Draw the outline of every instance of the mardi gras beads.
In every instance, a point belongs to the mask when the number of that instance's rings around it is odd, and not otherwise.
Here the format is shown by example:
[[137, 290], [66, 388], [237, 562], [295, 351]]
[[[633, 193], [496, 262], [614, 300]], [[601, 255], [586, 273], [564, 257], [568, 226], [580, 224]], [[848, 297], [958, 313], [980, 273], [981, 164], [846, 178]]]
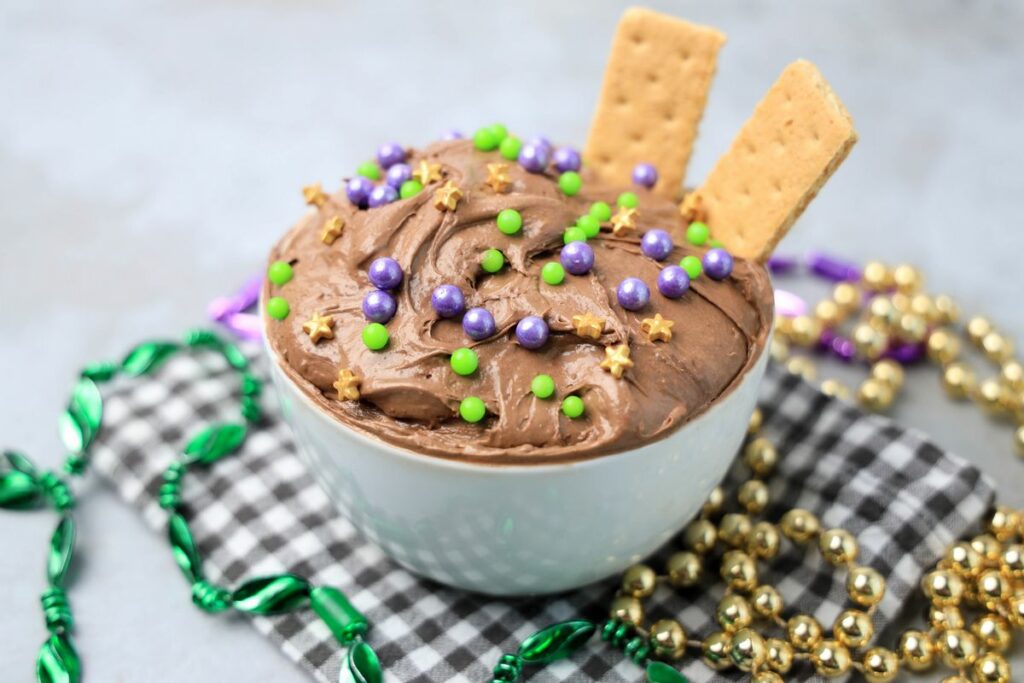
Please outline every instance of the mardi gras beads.
[[[727, 512], [722, 488], [715, 488], [699, 516], [684, 529], [681, 541], [686, 550], [671, 554], [662, 575], [644, 563], [632, 566], [623, 575], [618, 593], [612, 602], [601, 638], [646, 669], [648, 681], [680, 681], [686, 678], [667, 663], [683, 658], [691, 651], [713, 670], [737, 669], [749, 673], [752, 683], [781, 680], [799, 665], [829, 679], [857, 671], [871, 683], [889, 683], [903, 670], [924, 671], [940, 664], [981, 681], [1009, 681], [1009, 666], [1002, 654], [1012, 638], [1012, 629], [1024, 627], [1024, 589], [1018, 581], [1024, 576], [1023, 513], [1003, 506], [993, 510], [983, 536], [953, 545], [938, 566], [922, 579], [922, 589], [932, 605], [927, 630], [910, 629], [900, 634], [892, 649], [876, 644], [872, 616], [885, 595], [885, 579], [873, 568], [857, 564], [859, 545], [853, 535], [841, 528], [825, 528], [811, 511], [792, 508], [774, 522], [750, 519], [768, 506], [763, 478], [770, 476], [779, 458], [773, 444], [759, 433], [763, 417], [757, 410], [751, 418], [748, 440], [741, 454], [753, 476], [737, 488], [737, 502], [744, 513]], [[810, 614], [796, 612], [783, 619], [784, 601], [777, 589], [761, 581], [757, 560], [776, 556], [783, 537], [796, 549], [813, 548], [837, 571], [846, 571], [845, 587], [851, 604], [827, 627]], [[682, 590], [697, 585], [718, 548], [724, 548], [717, 570], [727, 590], [717, 605], [715, 616], [719, 629], [700, 640], [691, 639], [681, 623], [663, 618], [645, 628], [644, 602], [663, 584]], [[978, 613], [977, 619], [969, 623], [963, 611], [970, 603]], [[889, 381], [897, 382], [891, 368], [883, 370]]]
[[[306, 579], [289, 573], [248, 579], [233, 590], [213, 584], [205, 578], [200, 553], [182, 509], [182, 486], [185, 475], [193, 469], [209, 467], [241, 447], [250, 426], [263, 416], [257, 401], [261, 391], [260, 380], [249, 373], [247, 359], [237, 346], [204, 329], [186, 333], [184, 342], [151, 342], [138, 345], [127, 354], [121, 363], [97, 363], [84, 368], [60, 423], [60, 437], [69, 452], [64, 469], [76, 477], [86, 473], [89, 451], [102, 422], [103, 404], [98, 385], [120, 375], [139, 377], [151, 374], [176, 353], [186, 349], [210, 349], [220, 354], [231, 368], [239, 372], [241, 387], [240, 412], [245, 422], [216, 424], [203, 428], [188, 441], [178, 459], [167, 465], [158, 497], [159, 506], [168, 511], [167, 537], [174, 559], [190, 588], [192, 602], [208, 614], [232, 610], [250, 614], [269, 615], [313, 608], [342, 645], [348, 647], [341, 680], [380, 683], [383, 674], [375, 652], [361, 639], [368, 629], [367, 621], [336, 588], [311, 585]], [[19, 509], [47, 502], [62, 515], [51, 538], [46, 567], [48, 585], [40, 600], [49, 636], [38, 652], [36, 666], [38, 681], [80, 682], [82, 665], [72, 639], [74, 621], [65, 586], [74, 557], [76, 529], [72, 513], [75, 501], [68, 482], [54, 471], [38, 471], [26, 456], [6, 451], [0, 461], [0, 508]]]
[[[807, 356], [790, 356], [794, 346], [827, 352], [843, 362], [862, 362], [868, 365], [868, 375], [853, 392], [831, 377], [821, 383], [823, 392], [845, 399], [852, 396], [865, 409], [882, 413], [892, 407], [903, 390], [905, 368], [927, 358], [939, 368], [940, 384], [952, 400], [971, 399], [981, 410], [997, 419], [1014, 422], [1013, 443], [1018, 454], [1024, 456], [1024, 364], [1014, 357], [1014, 343], [985, 316], [973, 316], [959, 327], [960, 311], [954, 301], [947, 295], [930, 296], [923, 289], [924, 278], [918, 270], [904, 263], [891, 268], [875, 260], [861, 269], [845, 261], [821, 254], [811, 254], [805, 262], [809, 272], [836, 283], [829, 297], [810, 307], [789, 292], [780, 291], [775, 295], [779, 306], [772, 354], [791, 371], [813, 381], [816, 374]], [[983, 378], [963, 357], [964, 348], [972, 347], [998, 369], [995, 374]], [[795, 259], [772, 257], [768, 266], [777, 274], [793, 272], [801, 263]], [[849, 336], [844, 332], [843, 325], [848, 325]]]

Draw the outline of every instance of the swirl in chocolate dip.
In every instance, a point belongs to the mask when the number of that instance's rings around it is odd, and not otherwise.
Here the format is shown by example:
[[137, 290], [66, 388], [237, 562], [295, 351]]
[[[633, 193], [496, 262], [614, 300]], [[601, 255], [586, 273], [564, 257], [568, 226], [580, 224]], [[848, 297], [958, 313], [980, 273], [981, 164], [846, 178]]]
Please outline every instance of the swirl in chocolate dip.
[[[597, 200], [613, 205], [623, 188], [604, 186], [583, 168], [581, 192], [568, 198], [559, 188], [555, 170], [533, 175], [513, 162], [507, 164], [510, 188], [499, 194], [486, 184], [489, 164], [504, 162], [497, 154], [477, 151], [469, 141], [450, 141], [410, 153], [413, 168], [422, 160], [439, 164], [442, 178], [415, 195], [377, 208], [358, 209], [339, 191], [304, 218], [273, 248], [270, 259], [292, 263], [295, 277], [282, 286], [267, 285], [263, 296], [282, 296], [292, 309], [285, 320], [265, 319], [269, 343], [286, 374], [328, 414], [360, 433], [416, 453], [478, 463], [527, 464], [575, 461], [631, 449], [660, 439], [707, 410], [738, 383], [764, 349], [772, 314], [773, 291], [763, 265], [737, 258], [731, 275], [720, 282], [700, 275], [680, 299], [668, 299], [657, 291], [658, 271], [690, 254], [700, 257], [706, 249], [689, 246], [677, 205], [641, 189], [635, 229], [617, 237], [604, 225], [599, 236], [589, 239], [596, 263], [586, 276], [567, 275], [560, 285], [548, 285], [541, 277], [541, 267], [559, 258], [564, 232]], [[396, 259], [406, 275], [395, 295], [399, 307], [386, 326], [391, 339], [385, 349], [373, 352], [363, 344], [362, 298], [372, 289], [366, 268], [381, 255]], [[441, 283], [459, 286], [469, 307], [483, 307], [493, 314], [498, 332], [476, 343], [464, 333], [459, 318], [441, 319], [431, 306], [431, 292]], [[540, 349], [529, 350], [516, 343], [515, 326], [525, 316], [541, 316], [550, 327], [550, 338]], [[650, 303], [632, 312], [617, 304], [616, 287], [627, 277], [641, 278], [651, 290]], [[649, 228], [667, 229], [676, 245], [667, 259], [659, 263], [641, 254], [640, 239]], [[617, 378], [600, 366], [607, 346], [627, 343], [634, 365]], [[459, 376], [449, 366], [450, 353], [466, 345], [477, 352], [480, 366], [471, 376]], [[316, 313], [332, 316], [334, 337], [313, 343], [302, 325]], [[670, 341], [649, 341], [640, 324], [658, 314], [674, 322]], [[599, 340], [578, 336], [571, 318], [588, 312], [606, 321]], [[434, 192], [449, 179], [464, 195], [453, 212], [435, 209]], [[459, 418], [459, 404], [467, 396], [479, 396], [487, 406], [487, 418], [474, 424]], [[334, 385], [342, 368], [360, 377], [359, 400], [341, 400]], [[496, 215], [506, 207], [520, 211], [523, 230], [510, 236], [496, 228]], [[505, 254], [506, 266], [494, 275], [480, 269], [481, 254], [492, 247]], [[557, 390], [545, 400], [531, 394], [531, 381], [539, 373], [552, 376]], [[560, 409], [562, 399], [571, 394], [581, 396], [586, 405], [584, 416], [570, 420]], [[344, 221], [343, 233], [329, 245], [320, 238], [324, 222], [336, 215]]]

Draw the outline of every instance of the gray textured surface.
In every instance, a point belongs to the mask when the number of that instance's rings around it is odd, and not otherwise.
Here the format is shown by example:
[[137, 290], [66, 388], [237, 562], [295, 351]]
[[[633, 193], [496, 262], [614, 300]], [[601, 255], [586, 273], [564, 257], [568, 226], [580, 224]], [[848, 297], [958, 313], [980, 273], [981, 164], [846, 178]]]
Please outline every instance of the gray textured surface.
[[[60, 455], [52, 426], [73, 374], [84, 360], [114, 356], [142, 336], [171, 334], [200, 321], [207, 299], [230, 289], [258, 267], [269, 244], [302, 210], [297, 188], [311, 179], [334, 183], [385, 138], [420, 144], [452, 125], [467, 129], [498, 118], [526, 134], [545, 132], [557, 140], [583, 142], [613, 26], [624, 2], [588, 2], [584, 13], [542, 1], [483, 9], [483, 3], [364, 4], [269, 0], [40, 2], [6, 0], [0, 8], [0, 366], [0, 438], [50, 463]], [[1019, 340], [1024, 340], [1021, 204], [1024, 94], [1024, 6], [1007, 2], [846, 3], [796, 2], [656, 2], [655, 6], [721, 27], [729, 34], [690, 177], [702, 177], [780, 69], [797, 56], [816, 61], [849, 106], [862, 137], [848, 161], [784, 244], [786, 251], [825, 246], [860, 260], [877, 256], [916, 263], [968, 310], [986, 312]], [[72, 594], [89, 681], [300, 681], [303, 676], [239, 620], [209, 618], [193, 608], [162, 541], [100, 486], [85, 489], [80, 517], [83, 563]], [[45, 538], [54, 522], [46, 515], [0, 516], [4, 552], [0, 562], [0, 654], [5, 680], [27, 680], [43, 631], [37, 605]], [[1024, 504], [1024, 464], [1010, 454], [1008, 429], [944, 401], [932, 373], [919, 373], [895, 414], [990, 471], [1011, 503]], [[1019, 646], [1014, 662], [1024, 670]]]

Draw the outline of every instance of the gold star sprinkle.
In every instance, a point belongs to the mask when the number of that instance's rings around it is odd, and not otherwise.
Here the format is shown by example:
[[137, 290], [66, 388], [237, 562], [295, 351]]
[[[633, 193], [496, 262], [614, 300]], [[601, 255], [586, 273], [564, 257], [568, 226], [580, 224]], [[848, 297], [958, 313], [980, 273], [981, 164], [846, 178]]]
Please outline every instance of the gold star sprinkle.
[[605, 324], [604, 319], [598, 317], [588, 312], [580, 315], [573, 315], [572, 322], [578, 336], [586, 338], [598, 339], [603, 332]]
[[507, 172], [508, 165], [504, 163], [489, 163], [487, 166], [489, 176], [485, 182], [497, 193], [504, 193], [509, 187], [511, 182]]
[[440, 188], [435, 192], [434, 199], [434, 207], [441, 211], [455, 211], [459, 201], [463, 196], [462, 191], [449, 180]]
[[324, 222], [320, 236], [321, 241], [328, 245], [332, 245], [337, 238], [342, 234], [344, 227], [344, 220], [339, 216], [333, 216]]
[[609, 371], [615, 378], [620, 379], [626, 369], [632, 368], [634, 364], [630, 357], [630, 352], [627, 343], [605, 347], [606, 357], [600, 364], [602, 368]]
[[424, 186], [441, 179], [440, 171], [441, 165], [437, 163], [429, 163], [425, 160], [421, 160], [418, 165], [417, 169], [412, 172], [412, 177], [418, 181]]
[[641, 329], [647, 336], [649, 341], [654, 342], [659, 341], [668, 342], [672, 337], [672, 333], [671, 329], [675, 322], [663, 318], [660, 313], [653, 318], [647, 318], [641, 321]]
[[620, 236], [626, 232], [635, 229], [635, 218], [637, 214], [636, 209], [627, 207], [620, 207], [611, 220], [613, 235]]
[[304, 323], [302, 328], [309, 336], [314, 345], [321, 339], [334, 339], [333, 329], [334, 321], [332, 316], [314, 313], [311, 319]]
[[694, 191], [686, 195], [679, 207], [680, 213], [687, 224], [697, 221], [707, 221], [706, 212], [704, 208], [702, 199], [700, 194]]
[[316, 183], [302, 187], [302, 193], [306, 203], [312, 206], [321, 207], [328, 199], [327, 195], [322, 191], [322, 187], [320, 183]]
[[338, 393], [339, 400], [357, 400], [360, 398], [359, 385], [362, 379], [350, 370], [346, 368], [339, 371], [337, 380], [333, 385]]

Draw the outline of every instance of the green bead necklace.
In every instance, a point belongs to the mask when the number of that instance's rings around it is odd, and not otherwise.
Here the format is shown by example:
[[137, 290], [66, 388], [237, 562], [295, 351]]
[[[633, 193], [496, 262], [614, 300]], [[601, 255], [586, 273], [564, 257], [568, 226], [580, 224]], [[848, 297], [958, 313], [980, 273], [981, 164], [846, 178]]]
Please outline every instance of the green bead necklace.
[[[239, 408], [244, 422], [216, 424], [204, 428], [187, 442], [180, 458], [166, 467], [158, 497], [160, 507], [169, 512], [167, 531], [173, 557], [190, 586], [192, 601], [200, 609], [211, 614], [231, 610], [252, 615], [275, 615], [312, 608], [347, 652], [339, 681], [381, 683], [383, 676], [378, 657], [364, 639], [369, 623], [341, 591], [329, 586], [313, 586], [305, 578], [289, 573], [252, 578], [231, 589], [210, 583], [203, 574], [202, 560], [182, 508], [182, 482], [187, 471], [209, 467], [238, 450], [250, 429], [263, 419], [259, 404], [262, 382], [249, 372], [249, 362], [238, 347], [207, 330], [188, 332], [183, 342], [148, 342], [135, 347], [121, 363], [101, 363], [87, 366], [81, 373], [59, 423], [59, 437], [69, 453], [64, 463], [65, 474], [79, 477], [86, 472], [91, 447], [102, 425], [103, 401], [99, 386], [120, 374], [135, 377], [149, 375], [173, 355], [186, 350], [205, 349], [220, 353], [240, 375], [242, 397]], [[41, 598], [45, 622], [50, 635], [39, 650], [36, 663], [37, 680], [41, 683], [78, 683], [82, 674], [81, 661], [72, 639], [73, 617], [64, 586], [74, 555], [76, 528], [72, 513], [76, 500], [65, 478], [52, 470], [39, 471], [29, 459], [16, 452], [4, 452], [0, 464], [0, 509], [31, 509], [47, 504], [61, 515], [51, 540], [46, 566], [48, 585]]]

